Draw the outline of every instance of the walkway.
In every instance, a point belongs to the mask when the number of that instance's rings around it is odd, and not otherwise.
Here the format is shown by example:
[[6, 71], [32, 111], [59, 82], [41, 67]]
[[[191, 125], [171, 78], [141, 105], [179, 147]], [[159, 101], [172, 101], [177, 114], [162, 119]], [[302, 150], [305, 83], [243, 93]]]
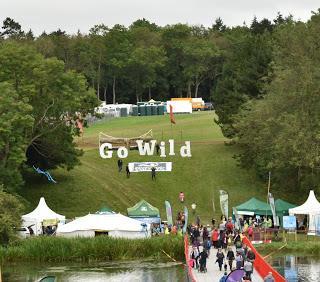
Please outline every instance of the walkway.
[[[201, 273], [197, 271], [197, 270], [193, 268], [192, 271], [197, 282], [219, 282], [220, 278], [223, 276], [224, 272], [223, 270], [219, 272], [219, 268], [217, 263], [215, 263], [217, 250], [212, 248], [211, 248], [209, 257], [207, 260], [207, 272], [205, 273]], [[262, 282], [263, 280], [255, 270], [252, 276], [252, 282]], [[190, 245], [189, 250], [189, 255], [192, 249]], [[235, 247], [233, 251], [235, 252]], [[235, 260], [234, 262], [234, 267], [235, 265]], [[226, 257], [226, 253], [224, 253], [225, 255]], [[229, 265], [228, 268], [229, 269]], [[229, 270], [228, 271], [229, 274]]]

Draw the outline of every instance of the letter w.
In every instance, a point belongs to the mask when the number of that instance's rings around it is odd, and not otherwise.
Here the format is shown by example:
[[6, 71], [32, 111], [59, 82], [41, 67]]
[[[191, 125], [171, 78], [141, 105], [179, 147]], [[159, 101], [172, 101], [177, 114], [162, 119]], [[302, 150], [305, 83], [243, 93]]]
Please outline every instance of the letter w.
[[[156, 140], [151, 140], [150, 143], [145, 143], [143, 144], [144, 141], [142, 140], [136, 140], [136, 142], [138, 146], [139, 154], [144, 156], [145, 155], [153, 155], [154, 153], [155, 146], [156, 142]], [[151, 142], [151, 147], [150, 145]]]

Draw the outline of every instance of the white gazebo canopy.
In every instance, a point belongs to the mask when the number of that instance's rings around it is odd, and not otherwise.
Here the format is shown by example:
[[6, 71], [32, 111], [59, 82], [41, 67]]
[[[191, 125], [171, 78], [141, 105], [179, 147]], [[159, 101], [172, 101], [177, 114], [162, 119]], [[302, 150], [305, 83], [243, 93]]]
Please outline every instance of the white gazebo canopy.
[[41, 197], [37, 207], [31, 212], [22, 216], [23, 226], [28, 226], [33, 225], [33, 229], [36, 235], [41, 234], [41, 223], [45, 220], [53, 220], [64, 221], [66, 217], [57, 213], [56, 213], [49, 208], [46, 203], [44, 197]]
[[320, 204], [315, 195], [313, 190], [310, 190], [308, 198], [305, 203], [300, 206], [293, 208], [289, 209], [289, 215], [304, 214], [309, 216], [309, 234], [314, 234], [316, 231], [315, 221], [315, 217], [320, 214]]
[[112, 213], [104, 213], [102, 214], [89, 214], [85, 216], [78, 218], [71, 222], [64, 225], [58, 227], [57, 232], [57, 236], [74, 237], [94, 237], [96, 232], [108, 232], [108, 235], [112, 237], [133, 238], [144, 238], [150, 236], [150, 224], [144, 224], [140, 221], [128, 217], [120, 214]]

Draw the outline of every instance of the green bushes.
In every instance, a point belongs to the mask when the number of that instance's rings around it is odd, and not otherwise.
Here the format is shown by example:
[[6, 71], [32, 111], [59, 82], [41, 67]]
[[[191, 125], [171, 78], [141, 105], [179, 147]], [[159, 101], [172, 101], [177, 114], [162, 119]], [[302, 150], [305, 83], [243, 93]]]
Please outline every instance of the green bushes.
[[103, 236], [92, 238], [74, 238], [74, 239], [54, 237], [40, 237], [32, 238], [21, 241], [17, 244], [4, 248], [0, 248], [0, 260], [13, 262], [20, 261], [27, 261], [48, 262], [53, 261], [57, 262], [72, 261], [84, 261], [97, 260], [101, 261], [120, 260], [126, 260], [142, 258], [151, 258], [159, 260], [164, 258], [163, 250], [177, 260], [183, 261], [184, 257], [184, 247], [182, 238], [175, 236], [156, 237], [148, 239], [137, 239], [133, 240], [125, 239], [117, 239]]

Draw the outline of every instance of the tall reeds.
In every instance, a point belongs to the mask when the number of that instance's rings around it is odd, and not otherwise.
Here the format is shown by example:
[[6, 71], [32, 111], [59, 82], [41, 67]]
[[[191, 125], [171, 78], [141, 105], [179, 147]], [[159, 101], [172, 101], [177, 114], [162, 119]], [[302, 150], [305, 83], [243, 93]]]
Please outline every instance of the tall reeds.
[[122, 260], [126, 260], [144, 258], [150, 258], [158, 260], [162, 260], [166, 257], [162, 250], [163, 250], [173, 258], [179, 261], [183, 261], [184, 253], [183, 239], [181, 237], [173, 236], [154, 237], [149, 239], [119, 239], [103, 236], [92, 238], [76, 238], [72, 239], [68, 238], [50, 237], [38, 237], [26, 239], [5, 248], [0, 246], [0, 260], [13, 262], [20, 261], [54, 262], [75, 261], [87, 261], [94, 260], [99, 261]]

